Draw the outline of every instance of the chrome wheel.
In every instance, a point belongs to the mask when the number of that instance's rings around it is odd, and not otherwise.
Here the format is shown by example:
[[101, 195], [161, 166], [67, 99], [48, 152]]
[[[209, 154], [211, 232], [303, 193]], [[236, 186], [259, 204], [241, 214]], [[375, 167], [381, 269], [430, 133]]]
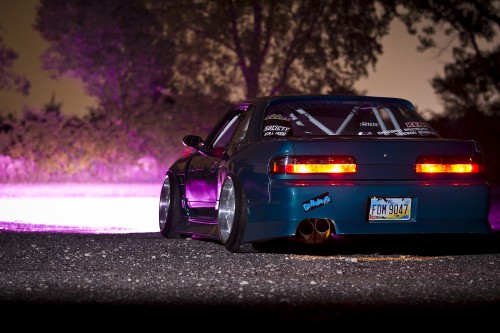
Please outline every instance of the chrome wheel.
[[170, 204], [171, 193], [170, 185], [170, 181], [168, 176], [166, 176], [162, 187], [160, 199], [159, 210], [159, 224], [160, 230], [164, 230], [167, 219], [167, 216], [169, 212]]
[[219, 232], [222, 243], [226, 243], [230, 235], [234, 225], [236, 204], [235, 191], [234, 183], [231, 177], [228, 177], [224, 183], [222, 188], [220, 197], [219, 201], [218, 218]]
[[175, 176], [168, 174], [165, 177], [160, 196], [159, 211], [159, 226], [161, 235], [170, 239], [178, 239], [183, 237], [182, 234], [183, 229], [181, 207], [181, 200], [179, 187], [176, 182]]

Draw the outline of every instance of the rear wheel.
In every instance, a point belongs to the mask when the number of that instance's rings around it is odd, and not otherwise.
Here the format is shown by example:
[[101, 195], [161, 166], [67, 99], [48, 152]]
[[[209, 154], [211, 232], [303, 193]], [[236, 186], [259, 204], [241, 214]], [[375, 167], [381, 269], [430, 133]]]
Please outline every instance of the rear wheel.
[[251, 243], [242, 243], [243, 236], [247, 225], [247, 213], [246, 196], [238, 180], [234, 177], [228, 176], [225, 180], [222, 187], [219, 200], [218, 219], [219, 237], [223, 245], [231, 252], [249, 252], [254, 250]]
[[159, 223], [160, 233], [165, 237], [171, 239], [177, 239], [182, 238], [177, 229], [180, 223], [181, 213], [180, 192], [175, 180], [172, 176], [167, 174], [164, 180], [160, 196], [159, 211]]

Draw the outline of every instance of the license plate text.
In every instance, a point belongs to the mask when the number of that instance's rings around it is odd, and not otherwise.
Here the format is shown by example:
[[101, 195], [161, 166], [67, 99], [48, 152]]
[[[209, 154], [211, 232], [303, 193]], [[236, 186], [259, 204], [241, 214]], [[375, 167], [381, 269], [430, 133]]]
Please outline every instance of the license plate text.
[[368, 213], [370, 221], [379, 220], [409, 220], [411, 213], [411, 206], [412, 202], [411, 198], [378, 197], [371, 197], [370, 200], [369, 212]]

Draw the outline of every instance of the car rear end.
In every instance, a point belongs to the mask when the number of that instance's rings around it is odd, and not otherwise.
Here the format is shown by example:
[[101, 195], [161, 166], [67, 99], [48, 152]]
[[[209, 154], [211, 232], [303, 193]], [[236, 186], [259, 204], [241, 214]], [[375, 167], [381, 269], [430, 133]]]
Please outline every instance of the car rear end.
[[[442, 139], [421, 119], [404, 119], [394, 111], [397, 107], [390, 105], [396, 117], [387, 118], [390, 125], [381, 127], [381, 117], [375, 117], [371, 120], [357, 120], [357, 127], [349, 129], [355, 118], [347, 114], [333, 126], [323, 119], [307, 114], [307, 119], [300, 121], [300, 126], [311, 119], [326, 135], [302, 135], [286, 138], [287, 149], [269, 159], [269, 198], [250, 202], [250, 221], [246, 237], [248, 241], [289, 236], [296, 236], [307, 242], [321, 242], [333, 236], [362, 235], [472, 234], [490, 233], [491, 229], [488, 219], [490, 200], [490, 187], [485, 176], [484, 156], [477, 142], [470, 140]], [[293, 133], [301, 131], [293, 124]], [[301, 107], [298, 112], [291, 113], [300, 116]]]
[[313, 237], [312, 242], [319, 242], [330, 236], [378, 234], [440, 234], [487, 233], [491, 231], [488, 219], [490, 196], [490, 187], [485, 178], [483, 158], [479, 146], [473, 141], [447, 140], [415, 140], [386, 138], [381, 142], [347, 139], [294, 142], [293, 155], [276, 156], [270, 163], [269, 200], [253, 206], [252, 212], [255, 224], [250, 223], [249, 234], [256, 227], [257, 233], [271, 238], [292, 235], [304, 238]]

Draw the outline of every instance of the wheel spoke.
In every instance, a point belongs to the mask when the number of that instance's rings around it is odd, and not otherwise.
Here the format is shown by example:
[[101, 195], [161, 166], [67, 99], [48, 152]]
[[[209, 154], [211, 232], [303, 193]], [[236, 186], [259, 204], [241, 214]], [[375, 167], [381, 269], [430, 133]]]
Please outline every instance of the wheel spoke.
[[159, 217], [159, 221], [160, 229], [163, 229], [167, 220], [167, 216], [169, 211], [170, 203], [170, 199], [171, 195], [170, 190], [170, 181], [168, 177], [169, 176], [167, 176], [164, 181], [161, 193], [160, 204], [159, 212], [160, 216]]
[[218, 213], [218, 219], [220, 235], [223, 242], [226, 242], [230, 235], [234, 225], [235, 211], [235, 201], [236, 203], [234, 184], [231, 178], [227, 178], [223, 186], [220, 198], [220, 201]]

